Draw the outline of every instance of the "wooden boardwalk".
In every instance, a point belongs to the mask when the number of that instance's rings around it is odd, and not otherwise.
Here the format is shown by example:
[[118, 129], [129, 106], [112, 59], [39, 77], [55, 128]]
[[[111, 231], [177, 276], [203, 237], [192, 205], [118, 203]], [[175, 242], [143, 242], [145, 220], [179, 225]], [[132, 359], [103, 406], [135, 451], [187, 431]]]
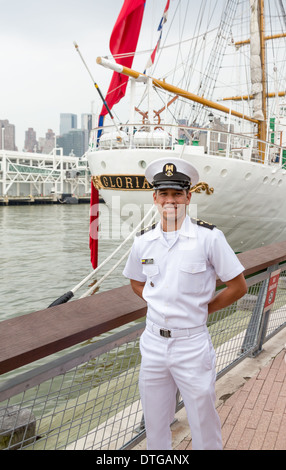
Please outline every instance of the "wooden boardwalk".
[[[232, 394], [223, 403], [218, 406], [218, 412], [221, 420], [222, 428], [223, 446], [224, 450], [286, 450], [286, 352], [285, 347], [252, 377], [244, 377], [244, 384], [240, 387]], [[189, 434], [175, 445], [175, 450], [191, 450], [192, 446], [191, 435]], [[281, 331], [280, 337], [286, 341], [285, 332]], [[255, 361], [258, 359], [249, 359], [249, 361]]]

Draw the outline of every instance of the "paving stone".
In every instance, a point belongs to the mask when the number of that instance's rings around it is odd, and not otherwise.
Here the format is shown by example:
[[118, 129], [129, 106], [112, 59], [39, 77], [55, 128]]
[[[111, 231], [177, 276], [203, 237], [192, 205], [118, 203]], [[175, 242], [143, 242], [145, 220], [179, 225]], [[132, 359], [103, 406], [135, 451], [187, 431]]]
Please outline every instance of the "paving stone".
[[[221, 419], [223, 448], [226, 450], [286, 450], [286, 371], [285, 350], [282, 350], [277, 356], [273, 358], [269, 364], [261, 369], [259, 373], [245, 382], [243, 386], [225, 400], [218, 408], [218, 413]], [[191, 450], [191, 439], [186, 439], [182, 441], [180, 449]]]

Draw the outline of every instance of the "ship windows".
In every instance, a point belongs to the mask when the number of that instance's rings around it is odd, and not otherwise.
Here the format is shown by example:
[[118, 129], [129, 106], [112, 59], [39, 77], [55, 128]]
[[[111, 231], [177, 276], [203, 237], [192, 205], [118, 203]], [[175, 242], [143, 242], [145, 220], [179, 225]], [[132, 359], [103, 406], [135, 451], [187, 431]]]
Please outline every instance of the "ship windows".
[[211, 167], [210, 166], [206, 166], [204, 169], [205, 173], [209, 173], [211, 171]]

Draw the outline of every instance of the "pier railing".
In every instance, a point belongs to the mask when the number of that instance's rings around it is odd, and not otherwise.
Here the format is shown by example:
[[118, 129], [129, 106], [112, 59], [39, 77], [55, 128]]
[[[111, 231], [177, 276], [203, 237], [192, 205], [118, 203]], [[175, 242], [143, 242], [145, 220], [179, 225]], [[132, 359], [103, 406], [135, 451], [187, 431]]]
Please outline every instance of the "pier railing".
[[[144, 301], [133, 294], [129, 286], [120, 288], [14, 319], [1, 322], [0, 335], [0, 438], [0, 449], [50, 450], [63, 449], [122, 449], [131, 448], [145, 436], [144, 421], [138, 389], [138, 377], [140, 365], [139, 339], [144, 328], [146, 308]], [[248, 292], [244, 297], [229, 307], [213, 314], [209, 318], [208, 326], [217, 356], [217, 375], [218, 379], [246, 357], [255, 357], [269, 338], [286, 326], [286, 241], [240, 254], [240, 258], [246, 269]], [[178, 395], [177, 409], [183, 407], [183, 403]], [[217, 289], [224, 288], [218, 280]]]

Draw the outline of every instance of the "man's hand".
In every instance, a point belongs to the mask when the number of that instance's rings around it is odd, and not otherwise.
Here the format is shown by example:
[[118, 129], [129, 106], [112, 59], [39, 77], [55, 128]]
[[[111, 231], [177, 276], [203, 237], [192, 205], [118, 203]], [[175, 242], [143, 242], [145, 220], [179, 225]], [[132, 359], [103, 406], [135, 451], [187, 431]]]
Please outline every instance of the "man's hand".
[[212, 299], [208, 305], [208, 314], [214, 313], [214, 312], [222, 309], [230, 305], [243, 296], [247, 293], [247, 287], [245, 279], [243, 274], [242, 274], [229, 281], [225, 283], [227, 287], [218, 294]]
[[133, 292], [143, 299], [142, 295], [143, 289], [145, 285], [145, 282], [141, 282], [134, 280], [131, 279], [130, 282]]

